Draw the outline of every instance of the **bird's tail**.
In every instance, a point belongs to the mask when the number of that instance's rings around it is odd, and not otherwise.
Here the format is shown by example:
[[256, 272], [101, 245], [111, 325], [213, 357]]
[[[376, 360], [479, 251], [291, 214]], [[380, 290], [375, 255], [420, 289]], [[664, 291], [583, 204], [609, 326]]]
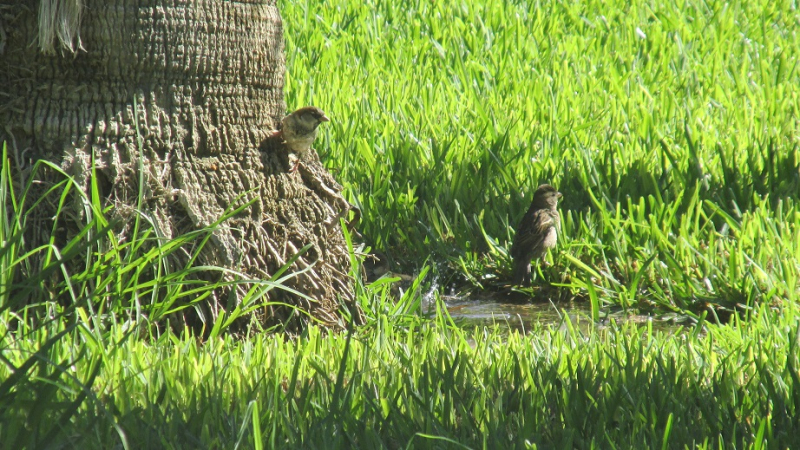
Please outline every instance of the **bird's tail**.
[[515, 285], [526, 286], [530, 285], [531, 281], [531, 266], [529, 261], [515, 260], [514, 265], [512, 279], [512, 283]]

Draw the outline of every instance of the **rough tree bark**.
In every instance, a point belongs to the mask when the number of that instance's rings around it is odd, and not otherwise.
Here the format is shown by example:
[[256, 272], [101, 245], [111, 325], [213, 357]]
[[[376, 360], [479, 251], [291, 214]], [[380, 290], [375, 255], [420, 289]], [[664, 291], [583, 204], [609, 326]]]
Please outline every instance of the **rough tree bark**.
[[[256, 198], [255, 202], [213, 235], [212, 250], [205, 253], [206, 263], [233, 268], [255, 278], [267, 278], [308, 242], [313, 248], [295, 264], [295, 268], [314, 267], [288, 284], [316, 300], [312, 303], [278, 290], [271, 291], [272, 299], [297, 305], [330, 326], [339, 322], [341, 301], [352, 302], [350, 262], [337, 217], [343, 206], [329, 193], [340, 189], [316, 159], [306, 162], [304, 171], [290, 172], [280, 144], [267, 139], [286, 111], [283, 99], [284, 63], [281, 19], [275, 1], [173, 0], [83, 0], [4, 0], [0, 0], [0, 141], [7, 142], [11, 161], [21, 175], [39, 158], [54, 161], [87, 188], [91, 179], [91, 158], [95, 158], [99, 182], [114, 214], [124, 219], [134, 214], [138, 190], [140, 158], [144, 166], [145, 197], [142, 204], [166, 236], [174, 236], [214, 223], [226, 210]], [[41, 8], [60, 4], [79, 5], [79, 17]], [[289, 310], [274, 309], [265, 314], [267, 323], [286, 319]], [[44, 36], [38, 30], [51, 14], [56, 31]], [[47, 40], [59, 38], [77, 52], [61, 47], [49, 52]], [[79, 18], [79, 35], [62, 27]], [[222, 305], [213, 299], [206, 309], [213, 317]], [[143, 148], [137, 147], [139, 136], [143, 138]]]

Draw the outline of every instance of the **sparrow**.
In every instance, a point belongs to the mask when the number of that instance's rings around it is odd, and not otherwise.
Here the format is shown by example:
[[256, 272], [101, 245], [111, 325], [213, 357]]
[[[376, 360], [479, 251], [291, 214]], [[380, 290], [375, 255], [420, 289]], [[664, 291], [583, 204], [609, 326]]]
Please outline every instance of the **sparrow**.
[[557, 233], [560, 229], [560, 216], [557, 210], [557, 202], [563, 195], [547, 183], [538, 187], [534, 194], [530, 207], [519, 224], [510, 251], [513, 261], [513, 284], [518, 285], [529, 286], [531, 282], [531, 260], [543, 258], [547, 250], [556, 246]]
[[[285, 145], [301, 159], [310, 149], [316, 137], [318, 126], [323, 122], [327, 122], [330, 120], [321, 109], [313, 106], [307, 106], [296, 110], [281, 120], [281, 130], [273, 132], [273, 136], [281, 136]], [[300, 160], [296, 159], [292, 168], [288, 171], [293, 172], [297, 169]]]

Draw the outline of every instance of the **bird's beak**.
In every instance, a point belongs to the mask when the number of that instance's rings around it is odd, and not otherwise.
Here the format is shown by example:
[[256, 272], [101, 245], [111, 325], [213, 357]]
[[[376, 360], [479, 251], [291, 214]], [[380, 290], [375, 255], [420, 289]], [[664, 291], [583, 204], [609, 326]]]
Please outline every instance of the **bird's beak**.
[[327, 117], [327, 116], [323, 114], [319, 119], [322, 122], [327, 122], [331, 120]]
[[556, 192], [556, 197], [559, 199], [563, 197], [563, 194], [560, 192]]

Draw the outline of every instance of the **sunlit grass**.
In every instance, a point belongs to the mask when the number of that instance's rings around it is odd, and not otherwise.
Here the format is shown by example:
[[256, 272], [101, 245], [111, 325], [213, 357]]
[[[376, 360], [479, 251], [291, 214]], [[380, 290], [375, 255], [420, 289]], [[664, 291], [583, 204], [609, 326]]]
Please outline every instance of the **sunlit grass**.
[[[268, 333], [228, 334], [231, 322], [268, 303], [267, 291], [280, 287], [280, 279], [254, 281], [243, 303], [206, 324], [207, 340], [169, 321], [172, 314], [201, 305], [205, 295], [229, 282], [198, 282], [197, 272], [223, 270], [198, 265], [196, 257], [216, 225], [189, 235], [165, 240], [142, 212], [132, 234], [121, 241], [112, 231], [97, 191], [80, 194], [67, 176], [40, 198], [26, 197], [24, 184], [14, 191], [7, 166], [0, 171], [0, 440], [12, 448], [800, 448], [800, 322], [797, 307], [800, 277], [800, 124], [798, 12], [791, 2], [519, 2], [460, 2], [282, 2], [287, 62], [287, 106], [315, 104], [332, 116], [317, 144], [324, 160], [364, 212], [362, 234], [405, 266], [485, 285], [508, 276], [511, 232], [538, 183], [551, 182], [564, 192], [562, 240], [536, 283], [551, 282], [594, 304], [610, 303], [695, 316], [697, 325], [670, 334], [626, 323], [597, 329], [589, 318], [536, 327], [525, 336], [499, 328], [464, 330], [455, 328], [435, 295], [436, 315], [423, 318], [420, 280], [396, 302], [386, 282], [354, 285], [367, 325], [344, 333], [326, 333], [312, 325], [299, 337]], [[77, 236], [57, 236], [58, 207], [48, 246], [25, 248], [26, 215], [41, 201], [62, 204], [68, 195], [81, 195], [87, 210]], [[706, 323], [734, 309], [727, 327]]]
[[[48, 353], [56, 364], [67, 359], [74, 348], [84, 348], [85, 357], [57, 367], [67, 374], [47, 398], [49, 402], [68, 401], [76, 394], [88, 390], [88, 400], [80, 405], [60, 442], [85, 448], [109, 448], [125, 441], [129, 448], [297, 448], [406, 448], [523, 448], [530, 445], [542, 448], [684, 448], [761, 448], [795, 448], [799, 443], [798, 313], [793, 306], [781, 314], [762, 308], [749, 323], [732, 327], [708, 326], [669, 335], [629, 324], [582, 332], [569, 321], [554, 327], [540, 327], [529, 335], [507, 334], [497, 329], [463, 331], [448, 325], [445, 318], [398, 327], [382, 320], [351, 333], [322, 335], [316, 326], [294, 340], [266, 333], [243, 341], [226, 335], [205, 343], [169, 332], [149, 339], [127, 339], [116, 345], [87, 345], [84, 332], [66, 334]], [[57, 411], [41, 405], [39, 428], [31, 430], [18, 409], [5, 410], [0, 432], [4, 437], [24, 431], [20, 443], [37, 442]], [[44, 326], [22, 341], [7, 340], [3, 356], [17, 366], [38, 349], [32, 343], [49, 335]], [[34, 405], [39, 394], [18, 392], [17, 403], [30, 396]], [[78, 381], [95, 376], [91, 389], [83, 389]], [[108, 336], [121, 337], [125, 331], [115, 325]]]
[[800, 270], [798, 193], [800, 189], [800, 38], [795, 30], [800, 14], [791, 2], [575, 2], [470, 1], [466, 2], [281, 1], [285, 27], [287, 64], [286, 104], [291, 108], [309, 103], [322, 107], [333, 118], [317, 147], [365, 215], [362, 231], [372, 242], [412, 268], [421, 253], [449, 263], [448, 276], [455, 272], [477, 284], [488, 274], [508, 279], [510, 265], [505, 252], [514, 226], [526, 209], [536, 185], [549, 181], [566, 194], [561, 209], [565, 224], [560, 249], [551, 257], [556, 266], [537, 281], [565, 284], [578, 296], [616, 304], [698, 311], [709, 305], [722, 311], [757, 301], [779, 304], [797, 300]]

